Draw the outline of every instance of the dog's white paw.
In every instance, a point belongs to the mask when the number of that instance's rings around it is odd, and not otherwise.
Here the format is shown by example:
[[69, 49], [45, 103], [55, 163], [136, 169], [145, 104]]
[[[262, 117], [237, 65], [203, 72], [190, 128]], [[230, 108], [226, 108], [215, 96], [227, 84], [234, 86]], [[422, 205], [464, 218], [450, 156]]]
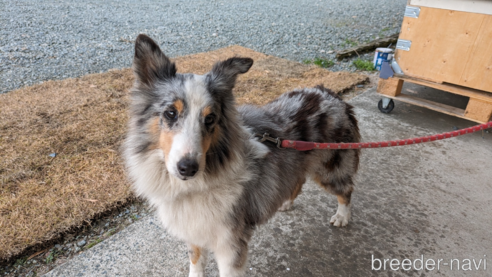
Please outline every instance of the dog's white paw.
[[204, 277], [205, 275], [203, 267], [203, 265], [198, 263], [199, 264], [195, 264], [197, 265], [190, 264], [190, 271], [188, 276], [191, 277]]
[[282, 212], [291, 210], [293, 206], [293, 202], [292, 200], [288, 200], [286, 201], [282, 204], [282, 206], [277, 210]]
[[203, 271], [199, 272], [190, 272], [188, 276], [191, 277], [204, 277], [205, 275]]
[[189, 277], [204, 277], [205, 275], [204, 271], [206, 260], [206, 252], [205, 252], [201, 255], [200, 255], [198, 259], [195, 263], [191, 262], [190, 261], [190, 266]]
[[342, 227], [347, 225], [350, 218], [350, 206], [345, 205], [343, 204], [339, 204], [337, 211], [335, 215], [331, 217], [330, 223], [337, 227]]

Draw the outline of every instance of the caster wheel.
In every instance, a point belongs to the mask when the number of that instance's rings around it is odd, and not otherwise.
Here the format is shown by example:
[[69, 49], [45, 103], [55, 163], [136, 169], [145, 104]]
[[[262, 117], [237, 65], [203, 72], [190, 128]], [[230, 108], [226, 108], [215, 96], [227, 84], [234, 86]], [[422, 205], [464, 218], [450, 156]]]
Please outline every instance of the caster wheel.
[[381, 112], [384, 113], [390, 113], [394, 108], [394, 102], [391, 98], [386, 108], [383, 108], [383, 99], [381, 99], [378, 103], [378, 107]]

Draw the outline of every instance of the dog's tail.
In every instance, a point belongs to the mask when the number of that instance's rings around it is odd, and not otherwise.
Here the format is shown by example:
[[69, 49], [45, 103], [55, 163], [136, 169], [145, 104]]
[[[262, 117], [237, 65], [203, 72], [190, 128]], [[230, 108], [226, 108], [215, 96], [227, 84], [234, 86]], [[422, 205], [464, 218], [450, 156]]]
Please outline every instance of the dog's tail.
[[317, 85], [315, 88], [324, 92], [337, 99], [342, 100], [339, 95], [334, 92], [330, 89], [329, 88], [325, 88], [323, 84], [319, 84], [321, 85]]

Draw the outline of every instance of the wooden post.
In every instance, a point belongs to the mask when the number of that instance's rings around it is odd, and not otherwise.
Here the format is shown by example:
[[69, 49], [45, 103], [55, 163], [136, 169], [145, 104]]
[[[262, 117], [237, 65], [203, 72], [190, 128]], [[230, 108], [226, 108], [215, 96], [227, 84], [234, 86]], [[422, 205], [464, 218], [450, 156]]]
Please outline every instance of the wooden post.
[[395, 97], [401, 94], [401, 92], [404, 81], [398, 78], [394, 78], [382, 79], [380, 78], [378, 82], [377, 92], [381, 94], [382, 94]]
[[484, 122], [488, 122], [491, 118], [492, 114], [492, 103], [489, 103], [478, 100], [471, 98], [470, 99], [466, 108], [465, 115], [465, 117], [473, 119]]

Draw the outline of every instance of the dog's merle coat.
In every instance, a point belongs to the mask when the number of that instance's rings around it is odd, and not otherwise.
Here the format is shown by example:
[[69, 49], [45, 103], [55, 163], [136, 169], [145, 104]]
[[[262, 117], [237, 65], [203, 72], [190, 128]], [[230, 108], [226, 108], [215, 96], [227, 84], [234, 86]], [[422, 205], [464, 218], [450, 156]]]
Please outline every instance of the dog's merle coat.
[[215, 253], [221, 276], [243, 276], [248, 244], [256, 225], [264, 223], [278, 210], [287, 210], [300, 192], [306, 177], [310, 177], [324, 188], [338, 197], [339, 209], [330, 221], [336, 226], [346, 225], [350, 216], [350, 200], [359, 161], [359, 150], [320, 150], [300, 152], [292, 149], [279, 149], [272, 143], [261, 143], [254, 137], [255, 133], [268, 133], [272, 136], [284, 139], [323, 142], [359, 142], [360, 136], [352, 107], [329, 90], [322, 87], [295, 90], [284, 94], [262, 107], [247, 105], [236, 108], [232, 91], [238, 74], [247, 72], [253, 63], [252, 59], [235, 57], [215, 64], [210, 72], [204, 75], [177, 74], [175, 65], [161, 51], [156, 43], [146, 35], [139, 35], [135, 46], [134, 69], [136, 80], [132, 93], [129, 129], [124, 148], [126, 163], [136, 192], [146, 198], [156, 207], [158, 215], [166, 229], [172, 234], [188, 243], [190, 251], [190, 276], [203, 276], [207, 250]]

